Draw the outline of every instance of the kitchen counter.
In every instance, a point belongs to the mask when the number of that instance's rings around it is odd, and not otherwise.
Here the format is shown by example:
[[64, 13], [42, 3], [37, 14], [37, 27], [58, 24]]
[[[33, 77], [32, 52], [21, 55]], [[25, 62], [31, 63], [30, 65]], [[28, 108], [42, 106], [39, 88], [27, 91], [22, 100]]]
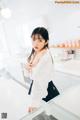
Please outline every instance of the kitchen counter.
[[[25, 115], [24, 117], [19, 120], [80, 120], [80, 117], [79, 117], [72, 113], [68, 111], [60, 106], [56, 104], [55, 104], [53, 100], [49, 101], [46, 105], [45, 103], [42, 107], [38, 108], [35, 112], [33, 112], [30, 114]], [[50, 117], [51, 116], [53, 117]]]
[[80, 88], [80, 84], [76, 85], [72, 87], [71, 87], [68, 89], [63, 93], [59, 96], [53, 99], [54, 103], [55, 103], [64, 109], [75, 115], [77, 117], [79, 117], [79, 120], [80, 120], [80, 94], [79, 95]]

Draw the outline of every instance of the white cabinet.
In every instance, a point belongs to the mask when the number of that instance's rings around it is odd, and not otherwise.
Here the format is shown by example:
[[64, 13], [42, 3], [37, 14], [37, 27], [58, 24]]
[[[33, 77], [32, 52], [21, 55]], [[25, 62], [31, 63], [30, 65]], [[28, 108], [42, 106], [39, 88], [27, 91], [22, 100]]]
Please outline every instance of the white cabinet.
[[56, 86], [59, 90], [61, 92], [62, 92], [67, 89], [73, 86], [80, 84], [80, 76], [73, 75], [68, 73], [64, 73], [59, 71], [55, 71], [54, 76], [54, 80], [53, 81]]

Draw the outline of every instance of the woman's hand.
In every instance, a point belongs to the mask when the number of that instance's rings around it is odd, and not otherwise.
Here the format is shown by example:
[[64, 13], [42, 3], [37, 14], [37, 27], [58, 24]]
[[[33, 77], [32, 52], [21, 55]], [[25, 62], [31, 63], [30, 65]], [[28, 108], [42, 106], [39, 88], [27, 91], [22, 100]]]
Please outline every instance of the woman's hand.
[[25, 66], [26, 69], [30, 72], [31, 72], [33, 66], [32, 63], [27, 63]]
[[37, 110], [37, 108], [35, 107], [29, 107], [28, 109], [28, 113], [31, 113]]

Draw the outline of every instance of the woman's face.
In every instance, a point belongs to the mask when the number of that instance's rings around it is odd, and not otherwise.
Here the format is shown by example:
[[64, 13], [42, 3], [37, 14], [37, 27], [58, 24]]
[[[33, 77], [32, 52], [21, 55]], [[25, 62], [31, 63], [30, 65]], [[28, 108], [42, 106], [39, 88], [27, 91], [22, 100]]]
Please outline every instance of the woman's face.
[[37, 52], [38, 52], [42, 50], [47, 43], [46, 41], [45, 43], [45, 41], [41, 35], [35, 34], [37, 35], [33, 35], [32, 38], [32, 46], [36, 53]]

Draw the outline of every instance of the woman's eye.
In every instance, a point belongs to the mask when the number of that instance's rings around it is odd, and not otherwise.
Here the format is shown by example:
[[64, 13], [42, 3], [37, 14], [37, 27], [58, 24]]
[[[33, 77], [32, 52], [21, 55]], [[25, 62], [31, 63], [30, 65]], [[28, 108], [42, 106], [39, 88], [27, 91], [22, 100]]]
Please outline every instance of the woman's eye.
[[35, 39], [32, 40], [35, 41]]

